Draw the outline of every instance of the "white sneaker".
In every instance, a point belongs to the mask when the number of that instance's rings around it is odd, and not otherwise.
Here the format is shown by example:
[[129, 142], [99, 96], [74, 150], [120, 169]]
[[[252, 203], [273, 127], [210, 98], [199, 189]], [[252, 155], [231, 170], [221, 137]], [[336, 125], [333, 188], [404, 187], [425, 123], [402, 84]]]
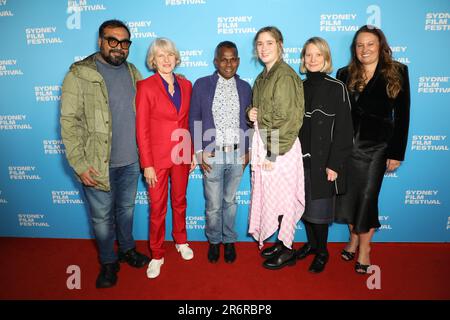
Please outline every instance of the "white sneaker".
[[161, 267], [164, 263], [164, 258], [160, 259], [152, 259], [149, 264], [147, 270], [147, 277], [153, 279], [151, 278], [155, 278], [159, 276]]
[[193, 259], [194, 255], [193, 251], [190, 247], [189, 249], [189, 245], [187, 243], [185, 244], [177, 244], [175, 245], [178, 252], [180, 252], [181, 255], [184, 260], [189, 260]]

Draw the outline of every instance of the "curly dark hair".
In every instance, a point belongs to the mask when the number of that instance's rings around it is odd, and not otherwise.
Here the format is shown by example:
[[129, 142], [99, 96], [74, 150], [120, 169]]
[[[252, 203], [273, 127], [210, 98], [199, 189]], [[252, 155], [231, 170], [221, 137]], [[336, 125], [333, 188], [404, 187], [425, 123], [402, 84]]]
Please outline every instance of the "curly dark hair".
[[379, 63], [381, 67], [381, 72], [385, 78], [387, 83], [386, 90], [389, 98], [396, 98], [402, 87], [402, 77], [400, 71], [400, 63], [392, 59], [392, 52], [389, 46], [386, 38], [382, 30], [374, 26], [364, 25], [356, 32], [351, 45], [351, 60], [348, 67], [349, 73], [348, 89], [353, 92], [357, 91], [360, 92], [364, 89], [366, 80], [363, 65], [357, 58], [356, 53], [356, 42], [357, 38], [360, 33], [369, 33], [375, 35], [379, 41]]

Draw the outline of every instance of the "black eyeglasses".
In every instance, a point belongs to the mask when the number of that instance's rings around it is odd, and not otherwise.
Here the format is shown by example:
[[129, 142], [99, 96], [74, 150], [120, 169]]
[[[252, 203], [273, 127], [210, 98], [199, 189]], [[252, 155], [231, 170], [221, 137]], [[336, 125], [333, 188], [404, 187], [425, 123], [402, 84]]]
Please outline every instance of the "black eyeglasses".
[[104, 37], [105, 40], [107, 40], [108, 44], [111, 48], [116, 48], [120, 43], [121, 48], [124, 49], [129, 49], [132, 43], [133, 42], [127, 39], [121, 41], [113, 37]]

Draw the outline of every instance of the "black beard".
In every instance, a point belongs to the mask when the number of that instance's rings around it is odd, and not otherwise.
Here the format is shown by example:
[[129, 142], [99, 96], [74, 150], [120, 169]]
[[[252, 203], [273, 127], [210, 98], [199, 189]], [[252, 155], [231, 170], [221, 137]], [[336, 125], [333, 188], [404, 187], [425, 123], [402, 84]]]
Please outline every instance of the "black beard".
[[[120, 51], [116, 50], [110, 50], [108, 54], [107, 55], [102, 52], [101, 53], [102, 56], [105, 61], [114, 66], [119, 66], [124, 63], [127, 58], [127, 56]], [[111, 53], [114, 52], [119, 52], [123, 54], [120, 56], [112, 56]]]

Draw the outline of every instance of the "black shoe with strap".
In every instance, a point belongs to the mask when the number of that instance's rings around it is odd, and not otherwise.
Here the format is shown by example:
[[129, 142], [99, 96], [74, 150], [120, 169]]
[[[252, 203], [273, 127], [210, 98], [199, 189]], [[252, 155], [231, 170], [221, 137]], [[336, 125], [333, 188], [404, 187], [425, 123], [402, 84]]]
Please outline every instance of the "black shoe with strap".
[[341, 258], [345, 261], [349, 261], [353, 260], [355, 256], [355, 252], [351, 252], [344, 249], [341, 252]]
[[117, 262], [113, 263], [103, 264], [101, 266], [101, 270], [97, 278], [96, 283], [96, 287], [99, 288], [106, 288], [113, 287], [117, 282], [118, 277], [117, 276], [118, 271], [119, 273], [120, 268], [120, 264]]
[[316, 249], [311, 247], [310, 243], [305, 243], [302, 248], [299, 249], [296, 253], [296, 255], [297, 259], [301, 260], [312, 254], [316, 254]]
[[309, 271], [313, 273], [319, 273], [323, 271], [327, 263], [329, 258], [329, 254], [327, 253], [317, 253], [315, 256], [313, 261], [309, 268]]
[[136, 251], [134, 247], [126, 252], [125, 253], [121, 252], [118, 253], [119, 261], [122, 262], [126, 262], [131, 266], [136, 268], [140, 268], [146, 265], [150, 262], [150, 260], [147, 256]]
[[371, 265], [367, 265], [361, 264], [361, 263], [357, 261], [355, 265], [355, 272], [359, 274], [366, 274], [368, 273], [368, 269], [370, 266]]
[[211, 244], [210, 242], [209, 246], [208, 255], [208, 259], [210, 263], [215, 263], [218, 261], [220, 254], [220, 243], [216, 244]]
[[274, 245], [265, 249], [261, 251], [261, 256], [266, 259], [269, 259], [275, 256], [283, 250], [283, 244], [281, 241], [277, 241]]
[[224, 246], [224, 259], [226, 263], [232, 263], [234, 262], [236, 258], [236, 254], [235, 245], [234, 243], [225, 243]]

